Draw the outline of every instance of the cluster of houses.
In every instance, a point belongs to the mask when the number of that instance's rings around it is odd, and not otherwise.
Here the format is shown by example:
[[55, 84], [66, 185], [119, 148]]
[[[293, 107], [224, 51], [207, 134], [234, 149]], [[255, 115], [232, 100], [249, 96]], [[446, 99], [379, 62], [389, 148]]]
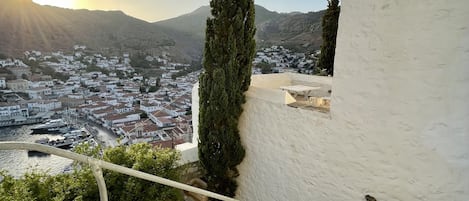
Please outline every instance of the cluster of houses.
[[260, 49], [256, 54], [256, 56], [253, 62], [254, 66], [253, 70], [253, 74], [261, 74], [262, 72], [260, 68], [256, 67], [257, 64], [264, 63], [268, 64], [272, 66], [272, 73], [295, 72], [311, 74], [313, 67], [315, 67], [320, 51], [318, 50], [311, 54], [300, 53], [296, 53], [282, 46], [272, 46], [272, 47]]
[[[0, 120], [10, 121], [16, 118], [27, 118], [33, 115], [44, 114], [58, 114], [66, 112], [95, 123], [109, 130], [122, 137], [121, 143], [126, 144], [145, 142], [164, 147], [171, 147], [192, 140], [191, 93], [193, 85], [197, 81], [200, 71], [192, 72], [176, 78], [170, 75], [191, 66], [187, 64], [172, 63], [166, 54], [162, 57], [148, 57], [147, 60], [157, 59], [163, 64], [160, 68], [167, 71], [160, 76], [144, 78], [144, 76], [137, 74], [130, 64], [129, 53], [121, 56], [105, 57], [100, 54], [93, 54], [85, 53], [86, 46], [75, 45], [72, 54], [66, 54], [62, 52], [42, 53], [38, 51], [31, 51], [25, 52], [25, 59], [37, 62], [70, 77], [66, 80], [53, 79], [50, 75], [36, 74], [30, 67], [19, 60], [14, 59], [0, 60], [1, 68], [8, 68], [16, 79], [6, 79], [7, 75], [0, 74], [0, 105]], [[150, 85], [158, 88], [154, 92], [142, 91], [142, 87]], [[90, 64], [103, 70], [89, 71], [85, 70]], [[124, 78], [116, 75], [119, 70], [126, 75]], [[106, 69], [108, 73], [103, 73]]]
[[[192, 137], [191, 98], [191, 91], [194, 83], [197, 82], [200, 71], [194, 72], [177, 77], [171, 76], [189, 68], [190, 64], [174, 63], [166, 52], [158, 56], [147, 55], [144, 60], [160, 64], [159, 68], [164, 72], [158, 77], [145, 77], [137, 73], [131, 65], [130, 55], [126, 53], [120, 56], [104, 56], [99, 53], [91, 53], [86, 51], [86, 46], [75, 45], [71, 53], [57, 52], [45, 53], [38, 51], [26, 51], [24, 57], [25, 63], [21, 60], [8, 58], [0, 61], [0, 69], [4, 69], [0, 74], [0, 88], [2, 88], [0, 95], [0, 126], [16, 125], [15, 121], [23, 121], [28, 118], [42, 116], [46, 118], [53, 114], [65, 112], [74, 114], [108, 129], [122, 137], [122, 143], [127, 144], [146, 142], [165, 147], [173, 147], [178, 144], [190, 141]], [[319, 52], [309, 55], [302, 53], [295, 53], [281, 46], [260, 49], [253, 61], [254, 65], [261, 63], [266, 63], [272, 66], [272, 72], [295, 72], [302, 71], [306, 73], [314, 66]], [[39, 73], [26, 64], [32, 62], [50, 68], [55, 72], [68, 76], [66, 80], [55, 79], [50, 75]], [[143, 86], [154, 86], [156, 90], [150, 91]], [[260, 69], [253, 67], [253, 74], [260, 73]], [[90, 72], [89, 66], [94, 66]]]

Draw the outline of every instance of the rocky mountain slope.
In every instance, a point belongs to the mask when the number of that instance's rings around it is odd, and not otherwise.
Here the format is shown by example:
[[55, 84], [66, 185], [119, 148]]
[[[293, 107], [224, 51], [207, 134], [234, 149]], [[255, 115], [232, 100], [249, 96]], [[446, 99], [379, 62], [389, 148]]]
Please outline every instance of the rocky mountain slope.
[[[257, 34], [256, 34], [258, 45], [262, 46], [279, 45], [283, 45], [295, 49], [318, 49], [322, 42], [321, 33], [321, 18], [325, 11], [304, 13], [293, 13], [287, 14], [270, 11], [261, 6], [256, 5], [256, 18]], [[205, 33], [205, 24], [206, 20], [210, 15], [210, 7], [204, 6], [190, 13], [174, 18], [154, 23], [157, 26], [163, 27], [167, 29], [176, 30], [190, 35], [199, 40], [203, 40]]]
[[[203, 51], [206, 18], [210, 16], [210, 7], [204, 6], [190, 13], [171, 19], [154, 23], [150, 23], [129, 16], [120, 11], [102, 11], [76, 10], [37, 5], [30, 0], [2, 0], [2, 6], [0, 6], [0, 53], [13, 56], [21, 56], [23, 52], [27, 50], [56, 51], [60, 50], [65, 51], [70, 50], [73, 45], [78, 44], [85, 45], [91, 49], [109, 53], [140, 52], [158, 54], [163, 51], [168, 52], [174, 57], [185, 61], [201, 59]], [[311, 49], [318, 48], [321, 42], [320, 23], [323, 12], [298, 13], [284, 14], [270, 11], [260, 6], [256, 6], [256, 14], [257, 38], [259, 46], [276, 45], [282, 45], [295, 49]]]
[[26, 50], [42, 50], [47, 51], [68, 50], [75, 44], [82, 44], [94, 49], [109, 49], [127, 51], [136, 51], [140, 50], [157, 51], [165, 48], [174, 46], [176, 42], [164, 32], [150, 23], [129, 16], [120, 11], [97, 11], [64, 9], [55, 7], [38, 5], [29, 0], [2, 0], [2, 5], [0, 8], [0, 52], [9, 55], [17, 55]]

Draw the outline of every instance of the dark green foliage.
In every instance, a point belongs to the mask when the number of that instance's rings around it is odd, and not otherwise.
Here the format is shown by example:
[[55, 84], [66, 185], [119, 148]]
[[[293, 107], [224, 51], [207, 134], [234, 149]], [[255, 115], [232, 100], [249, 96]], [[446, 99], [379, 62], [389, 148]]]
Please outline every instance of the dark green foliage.
[[131, 57], [130, 65], [134, 67], [143, 68], [154, 68], [165, 65], [163, 64], [165, 63], [159, 62], [156, 59], [152, 61], [145, 60], [147, 56], [151, 56], [150, 54], [146, 53], [138, 52], [140, 53], [133, 54]]
[[147, 68], [151, 68], [151, 62], [150, 62], [145, 59], [147, 55], [148, 56], [150, 55], [142, 53], [138, 53], [131, 56], [131, 58], [130, 65], [134, 67]]
[[110, 73], [109, 70], [108, 70], [104, 68], [99, 67], [94, 64], [91, 64], [87, 66], [85, 70], [87, 72], [102, 72], [104, 74], [108, 75]]
[[3, 60], [8, 58], [8, 56], [6, 54], [2, 53], [0, 53], [0, 59]]
[[48, 66], [40, 66], [39, 68], [41, 69], [42, 73], [46, 75], [50, 75], [52, 78], [61, 80], [62, 81], [66, 81], [68, 80], [70, 76], [63, 73], [57, 72], [52, 68]]
[[340, 14], [339, 0], [328, 0], [328, 8], [325, 13], [323, 17], [322, 23], [322, 27], [323, 33], [322, 32], [323, 43], [321, 47], [321, 53], [318, 64], [317, 68], [321, 68], [315, 71], [319, 72], [323, 69], [326, 69], [326, 73], [333, 76], [334, 58], [335, 54], [336, 40], [338, 26], [339, 12]]
[[[176, 163], [179, 158], [179, 154], [173, 150], [167, 149], [152, 148], [148, 143], [142, 143], [126, 147], [122, 146], [106, 150], [103, 157], [105, 161], [111, 161], [116, 164], [142, 171], [162, 177], [178, 181], [180, 176], [180, 170], [176, 167]], [[155, 200], [159, 201], [174, 200], [181, 200], [182, 198], [181, 192], [177, 189], [152, 182], [140, 179], [115, 172], [109, 171], [105, 171], [104, 174], [109, 191], [109, 196], [110, 200], [120, 200], [124, 201], [131, 200], [146, 200], [151, 201]]]
[[255, 67], [261, 68], [262, 75], [263, 74], [267, 74], [272, 73], [272, 68], [274, 65], [268, 63], [263, 61], [264, 62], [262, 62], [256, 65], [258, 66]]
[[238, 120], [242, 112], [242, 105], [245, 101], [244, 93], [250, 85], [250, 81], [252, 62], [255, 52], [255, 42], [254, 38], [255, 30], [254, 22], [255, 10], [253, 0], [212, 0], [210, 4], [213, 18], [207, 19], [204, 65], [205, 72], [201, 75], [199, 94], [200, 98], [199, 131], [199, 159], [205, 171], [205, 180], [207, 181], [209, 190], [228, 196], [234, 196], [237, 186], [235, 179], [239, 174], [236, 166], [243, 160], [245, 152], [240, 139], [238, 127]]
[[179, 77], [186, 76], [193, 71], [190, 70], [192, 69], [185, 69], [183, 70], [182, 70], [178, 72], [171, 75], [171, 78], [174, 80]]
[[24, 63], [30, 67], [32, 72], [35, 73], [41, 73], [45, 75], [50, 75], [52, 78], [61, 80], [62, 81], [66, 81], [68, 80], [70, 76], [68, 75], [63, 73], [57, 72], [51, 67], [46, 65], [41, 64], [37, 61], [31, 60], [22, 60], [23, 62]]
[[60, 62], [56, 57], [52, 57], [48, 59], [47, 60], [47, 61], [55, 63], [60, 63]]
[[197, 62], [192, 62], [192, 63], [190, 67], [182, 67], [184, 68], [179, 71], [180, 72], [175, 73], [171, 76], [173, 80], [179, 77], [185, 76], [190, 73], [200, 70], [202, 68], [201, 65], [196, 63]]
[[[38, 201], [62, 200], [67, 201], [94, 201], [99, 200], [99, 193], [96, 181], [89, 166], [85, 164], [74, 163], [75, 170], [72, 173], [50, 176], [44, 173], [35, 172], [26, 174], [21, 179], [15, 179], [4, 172], [0, 172], [0, 200], [17, 201], [33, 200]], [[103, 155], [101, 150], [87, 146], [78, 146], [75, 151], [79, 153], [94, 157], [100, 158], [106, 161], [138, 170], [173, 180], [179, 181], [181, 170], [182, 169], [175, 167], [180, 155], [176, 152], [168, 149], [153, 148], [148, 144], [136, 144], [129, 147], [116, 147], [105, 150]], [[183, 200], [182, 192], [174, 188], [143, 180], [108, 170], [104, 170], [104, 176], [108, 191], [110, 201], [155, 201]]]
[[18, 78], [11, 72], [11, 71], [6, 68], [1, 68], [0, 66], [0, 72], [1, 76], [6, 77], [4, 78], [8, 81], [9, 80], [14, 80]]
[[158, 91], [159, 87], [157, 86], [150, 86], [148, 90], [148, 92], [152, 93]]

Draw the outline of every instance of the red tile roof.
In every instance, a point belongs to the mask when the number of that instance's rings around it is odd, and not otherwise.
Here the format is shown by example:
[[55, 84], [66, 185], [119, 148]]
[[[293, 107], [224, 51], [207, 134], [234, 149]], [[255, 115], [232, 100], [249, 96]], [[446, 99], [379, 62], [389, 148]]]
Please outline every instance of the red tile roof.
[[158, 117], [171, 117], [171, 115], [164, 111], [160, 110], [158, 111], [156, 111], [152, 113], [153, 116]]

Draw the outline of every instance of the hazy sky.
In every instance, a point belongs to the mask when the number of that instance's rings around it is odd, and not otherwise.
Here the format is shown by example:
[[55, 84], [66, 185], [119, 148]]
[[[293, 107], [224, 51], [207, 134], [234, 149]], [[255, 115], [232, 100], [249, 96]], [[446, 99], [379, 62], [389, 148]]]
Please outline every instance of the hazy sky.
[[[80, 8], [84, 8], [92, 10], [122, 10], [127, 14], [146, 21], [153, 22], [178, 16], [192, 11], [203, 5], [208, 5], [210, 0], [32, 0], [40, 4], [45, 4], [62, 7], [72, 8], [76, 9]], [[303, 12], [316, 11], [324, 9], [327, 7], [327, 0], [255, 0], [255, 3], [267, 8], [267, 9], [279, 12], [286, 12], [299, 11]]]

